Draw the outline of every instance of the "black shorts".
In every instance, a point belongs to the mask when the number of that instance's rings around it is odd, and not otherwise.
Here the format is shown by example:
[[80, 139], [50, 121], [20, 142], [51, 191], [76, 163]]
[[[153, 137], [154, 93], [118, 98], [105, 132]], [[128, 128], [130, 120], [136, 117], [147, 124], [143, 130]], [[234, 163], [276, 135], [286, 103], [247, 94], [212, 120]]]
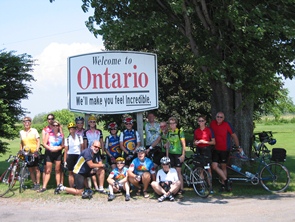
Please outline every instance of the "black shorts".
[[76, 186], [76, 190], [77, 189], [79, 190], [84, 189], [85, 185], [85, 184], [84, 182], [87, 177], [84, 175], [78, 174], [74, 174], [74, 181]]
[[204, 157], [205, 162], [206, 166], [209, 162], [210, 165], [212, 162], [212, 147], [208, 146], [206, 147], [197, 147], [197, 150], [200, 155]]
[[67, 168], [69, 171], [73, 171], [75, 164], [76, 164], [79, 157], [79, 155], [77, 154], [68, 154], [67, 157], [67, 161], [66, 159], [67, 164]]
[[182, 165], [182, 164], [179, 159], [179, 156], [180, 158], [181, 154], [170, 154], [169, 152], [169, 155], [171, 167], [181, 167]]
[[[35, 156], [37, 157], [34, 157], [34, 161], [32, 162], [30, 162], [27, 164], [27, 166], [28, 168], [33, 167], [35, 167], [39, 165], [39, 156]], [[29, 158], [28, 160], [30, 161], [30, 157], [31, 158], [33, 157], [29, 156], [28, 158]]]
[[55, 152], [51, 152], [47, 150], [46, 150], [45, 154], [46, 158], [45, 157], [46, 161], [46, 162], [50, 162], [53, 163], [55, 161], [61, 161], [62, 157], [62, 153], [61, 151]]
[[223, 163], [227, 163], [229, 157], [229, 153], [231, 152], [227, 151], [223, 151], [213, 150], [212, 155], [212, 162]]
[[[157, 146], [156, 146], [151, 150], [150, 150], [147, 156], [149, 158], [153, 160], [153, 164], [154, 163], [158, 165], [160, 165], [160, 161], [162, 157], [166, 156], [166, 153], [162, 152], [161, 147]], [[149, 146], [147, 146], [146, 149], [149, 149]]]
[[130, 157], [132, 155], [132, 158], [128, 159], [127, 158], [129, 155], [128, 155], [124, 152], [123, 156], [125, 160], [125, 164], [126, 166], [130, 166], [130, 165], [134, 158], [135, 159], [137, 156], [137, 154], [131, 154], [130, 153]]

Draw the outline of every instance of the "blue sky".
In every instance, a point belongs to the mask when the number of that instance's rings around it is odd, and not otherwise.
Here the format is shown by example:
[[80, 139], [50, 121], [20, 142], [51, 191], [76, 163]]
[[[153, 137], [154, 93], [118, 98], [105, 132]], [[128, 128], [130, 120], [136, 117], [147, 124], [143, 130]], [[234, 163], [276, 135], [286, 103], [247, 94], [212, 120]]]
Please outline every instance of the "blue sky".
[[[67, 57], [75, 55], [101, 51], [103, 47], [101, 38], [96, 39], [88, 30], [85, 25], [87, 18], [92, 15], [92, 11], [85, 13], [81, 10], [82, 0], [56, 0], [53, 4], [46, 0], [1, 0], [0, 3], [0, 28], [1, 32], [0, 39], [0, 49], [6, 49], [6, 51], [16, 51], [16, 54], [26, 53], [30, 55], [35, 59], [37, 65], [34, 70], [33, 75], [37, 81], [31, 85], [34, 93], [29, 95], [29, 99], [22, 102], [22, 106], [26, 108], [32, 117], [40, 113], [48, 113], [52, 111], [67, 108]], [[290, 90], [290, 94], [295, 104], [295, 80], [290, 81], [286, 81], [286, 87]]]

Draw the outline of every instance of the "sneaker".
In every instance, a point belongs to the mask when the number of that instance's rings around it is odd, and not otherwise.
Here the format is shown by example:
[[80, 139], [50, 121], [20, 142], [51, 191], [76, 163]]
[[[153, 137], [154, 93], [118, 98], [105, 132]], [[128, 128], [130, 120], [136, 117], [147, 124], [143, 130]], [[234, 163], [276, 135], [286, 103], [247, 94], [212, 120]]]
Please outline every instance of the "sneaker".
[[46, 191], [46, 188], [43, 188], [37, 191], [38, 193], [42, 193]]
[[54, 194], [60, 194], [60, 192], [64, 190], [64, 186], [61, 184], [59, 184], [56, 189], [55, 188]]
[[160, 202], [163, 202], [167, 197], [164, 195], [158, 198], [159, 203]]
[[170, 201], [174, 201], [175, 200], [172, 194], [171, 193], [168, 197], [168, 198]]
[[231, 190], [230, 182], [227, 180], [225, 180], [224, 183], [225, 191], [230, 192]]
[[129, 201], [130, 199], [130, 195], [127, 195], [126, 193], [125, 200], [125, 201]]
[[107, 194], [107, 193], [104, 189], [100, 190], [99, 189], [95, 191], [101, 194]]
[[214, 191], [211, 187], [210, 194], [214, 194]]
[[111, 201], [115, 199], [115, 195], [113, 194], [109, 194], [108, 199], [108, 201]]
[[36, 190], [36, 191], [40, 189], [40, 184], [34, 184], [34, 186], [30, 189], [32, 190]]

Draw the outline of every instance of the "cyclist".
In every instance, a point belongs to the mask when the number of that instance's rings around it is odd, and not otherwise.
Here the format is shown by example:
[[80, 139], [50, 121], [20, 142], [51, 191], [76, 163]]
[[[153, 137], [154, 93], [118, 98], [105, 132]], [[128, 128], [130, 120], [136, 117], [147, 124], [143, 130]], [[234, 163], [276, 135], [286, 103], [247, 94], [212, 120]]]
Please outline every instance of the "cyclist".
[[153, 160], [153, 161], [155, 165], [155, 169], [156, 169], [158, 168], [156, 167], [160, 165], [160, 161], [162, 157], [167, 156], [168, 158], [168, 149], [164, 148], [166, 147], [163, 145], [167, 143], [167, 138], [168, 130], [167, 123], [165, 122], [160, 122], [160, 134], [156, 140], [151, 144], [147, 150], [147, 154], [149, 157], [149, 153], [153, 150], [154, 150], [154, 147], [157, 147], [160, 143], [160, 147], [162, 147], [157, 155], [154, 155]]
[[127, 117], [124, 119], [124, 123], [126, 128], [120, 135], [120, 147], [123, 152], [124, 150], [123, 156], [125, 160], [125, 163], [128, 167], [134, 158], [135, 151], [140, 145], [141, 144], [139, 135], [137, 131], [132, 128], [133, 126], [133, 120], [131, 117]]
[[[198, 122], [199, 128], [195, 129], [194, 132], [194, 145], [196, 145], [197, 149], [197, 151], [200, 155], [206, 157], [204, 158], [206, 166], [208, 164], [210, 164], [211, 166], [212, 160], [212, 146], [215, 145], [215, 137], [213, 132], [211, 128], [207, 127], [206, 126], [206, 116], [201, 114], [198, 118]], [[212, 179], [212, 174], [211, 169], [210, 167], [208, 170], [209, 174]], [[210, 184], [211, 189], [209, 193], [213, 193], [212, 186], [212, 184]]]
[[46, 165], [45, 170], [45, 174], [42, 188], [37, 192], [42, 192], [46, 191], [46, 188], [49, 181], [52, 168], [52, 164], [55, 163], [55, 177], [57, 186], [62, 183], [61, 161], [62, 157], [62, 151], [64, 147], [64, 143], [63, 142], [64, 136], [60, 131], [60, 124], [57, 120], [53, 120], [53, 130], [50, 132], [45, 134], [44, 145], [45, 149], [46, 149], [45, 153]]
[[35, 128], [31, 128], [31, 120], [33, 120], [29, 117], [24, 117], [23, 121], [24, 129], [20, 131], [20, 140], [21, 138], [20, 146], [20, 150], [28, 151], [32, 154], [34, 155], [34, 162], [30, 163], [27, 165], [30, 173], [31, 181], [32, 179], [34, 186], [33, 184], [32, 190], [39, 190], [40, 188], [40, 171], [38, 165], [39, 158], [38, 153], [38, 149], [40, 146], [40, 137], [38, 132]]
[[80, 116], [75, 118], [76, 128], [76, 134], [77, 134], [83, 137], [84, 135], [84, 130], [85, 132], [84, 125], [84, 118]]
[[112, 171], [109, 175], [107, 179], [107, 180], [109, 184], [109, 192], [108, 201], [111, 201], [116, 198], [115, 197], [114, 192], [118, 192], [122, 191], [122, 189], [126, 191], [125, 201], [129, 201], [130, 199], [130, 189], [128, 180], [127, 167], [125, 167], [125, 161], [123, 157], [119, 157], [117, 158], [116, 159], [116, 163], [117, 167], [114, 169]]
[[70, 187], [74, 187], [74, 177], [73, 170], [78, 158], [82, 151], [83, 141], [83, 140], [82, 136], [77, 134], [76, 131], [76, 124], [72, 122], [70, 122], [67, 126], [70, 133], [70, 134], [64, 141], [65, 148], [64, 155], [64, 165], [68, 170], [69, 174], [68, 178], [69, 184]]
[[[220, 191], [221, 192], [225, 190], [230, 192], [230, 184], [228, 183], [227, 176], [227, 171], [226, 167], [231, 147], [231, 138], [233, 139], [236, 146], [238, 146], [241, 151], [242, 151], [242, 149], [239, 145], [239, 141], [237, 136], [235, 133], [233, 128], [230, 123], [224, 120], [225, 116], [223, 112], [218, 112], [216, 116], [216, 119], [211, 121], [210, 126], [214, 133], [216, 142], [215, 147], [212, 153], [212, 169], [217, 172], [217, 174], [221, 177], [222, 183]], [[220, 163], [220, 168], [219, 166]]]
[[163, 157], [160, 161], [162, 167], [163, 168], [158, 171], [156, 177], [156, 181], [151, 182], [151, 185], [155, 192], [160, 196], [158, 199], [159, 202], [163, 202], [167, 197], [170, 201], [174, 201], [174, 196], [176, 193], [180, 188], [181, 183], [178, 177], [178, 173], [177, 172], [174, 168], [170, 168], [170, 161], [169, 157]]
[[[143, 196], [148, 199], [149, 195], [147, 192], [148, 185], [149, 185], [151, 181], [155, 181], [155, 170], [153, 162], [148, 158], [146, 156], [146, 151], [145, 147], [141, 146], [136, 149], [137, 157], [132, 162], [128, 170], [128, 172], [129, 182], [139, 189], [138, 190], [136, 194], [137, 195], [141, 195], [142, 190], [143, 192]], [[141, 186], [141, 185], [143, 185], [143, 191]]]
[[[88, 121], [89, 129], [84, 132], [83, 141], [84, 139], [84, 148], [90, 148], [94, 141], [98, 140], [100, 142], [101, 148], [99, 155], [102, 155], [101, 151], [105, 152], [104, 151], [103, 135], [101, 130], [100, 129], [96, 129], [96, 120], [97, 120], [95, 116], [90, 116], [88, 119]], [[92, 181], [94, 186], [95, 191], [101, 193], [106, 194], [106, 192], [103, 187], [105, 178], [105, 172], [103, 169], [102, 171], [98, 171], [97, 175], [93, 175], [92, 177]], [[98, 187], [97, 178], [98, 177], [99, 186]]]
[[117, 134], [118, 130], [118, 126], [116, 122], [112, 122], [108, 124], [108, 129], [110, 133], [110, 135], [105, 138], [105, 149], [107, 156], [107, 161], [114, 170], [116, 167], [116, 158], [121, 157], [122, 155], [122, 151], [120, 148], [119, 136]]
[[84, 187], [88, 185], [88, 184], [86, 179], [92, 175], [95, 175], [97, 171], [101, 171], [104, 170], [104, 164], [103, 164], [100, 156], [99, 153], [101, 146], [100, 142], [98, 140], [94, 140], [92, 144], [89, 149], [87, 149], [83, 150], [81, 154], [79, 156], [77, 163], [75, 164], [73, 172], [74, 172], [75, 183], [76, 187], [75, 188], [67, 187], [60, 185], [59, 185], [56, 190], [58, 194], [62, 191], [66, 191], [68, 193], [76, 195], [88, 194], [90, 199], [91, 195], [92, 197], [92, 192], [89, 187], [86, 187], [86, 189], [83, 194]]
[[179, 195], [183, 194], [183, 179], [181, 171], [182, 164], [185, 158], [186, 147], [186, 143], [184, 133], [183, 131], [177, 128], [178, 121], [175, 117], [171, 117], [168, 119], [169, 127], [169, 128], [167, 136], [167, 142], [165, 145], [166, 149], [170, 150], [169, 151], [169, 157], [171, 162], [171, 166], [175, 168], [177, 171], [179, 179], [180, 179], [181, 185], [180, 189], [178, 193]]

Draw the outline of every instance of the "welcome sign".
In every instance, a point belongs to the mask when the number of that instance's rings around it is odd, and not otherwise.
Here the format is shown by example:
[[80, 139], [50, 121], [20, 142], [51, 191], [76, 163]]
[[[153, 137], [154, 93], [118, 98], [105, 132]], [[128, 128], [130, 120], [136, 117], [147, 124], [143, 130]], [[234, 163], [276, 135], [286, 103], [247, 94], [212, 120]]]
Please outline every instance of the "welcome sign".
[[139, 112], [158, 108], [158, 88], [157, 59], [156, 54], [140, 52], [122, 51], [109, 51], [105, 52], [101, 52], [72, 56], [68, 58], [68, 106], [71, 111], [102, 114], [115, 114], [122, 113]]

